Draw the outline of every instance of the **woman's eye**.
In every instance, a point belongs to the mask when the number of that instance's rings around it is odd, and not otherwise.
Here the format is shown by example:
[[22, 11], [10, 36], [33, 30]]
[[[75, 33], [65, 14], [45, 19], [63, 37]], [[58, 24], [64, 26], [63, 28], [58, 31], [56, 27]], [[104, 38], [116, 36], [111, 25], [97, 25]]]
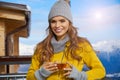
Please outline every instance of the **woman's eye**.
[[65, 20], [60, 20], [60, 22], [65, 22]]
[[51, 23], [55, 23], [57, 21], [52, 20]]

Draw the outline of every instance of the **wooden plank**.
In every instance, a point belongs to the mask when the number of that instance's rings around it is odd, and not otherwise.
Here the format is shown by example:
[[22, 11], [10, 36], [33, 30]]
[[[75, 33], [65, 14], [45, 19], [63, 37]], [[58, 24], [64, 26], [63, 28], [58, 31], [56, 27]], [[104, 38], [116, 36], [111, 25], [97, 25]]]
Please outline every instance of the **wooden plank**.
[[5, 26], [4, 21], [1, 20], [0, 23], [0, 56], [5, 56]]
[[0, 57], [0, 65], [4, 65], [17, 64], [30, 64], [31, 62], [31, 56], [3, 56], [5, 57]]
[[6, 34], [8, 34], [16, 30], [16, 29], [20, 29], [17, 31], [21, 31], [20, 28], [26, 24], [26, 21], [22, 21], [12, 20], [5, 20], [6, 28]]
[[27, 30], [28, 32], [27, 28], [28, 27], [25, 28], [22, 30], [15, 33], [15, 35], [19, 35], [21, 37], [28, 37], [28, 34]]
[[6, 66], [4, 65], [0, 65], [0, 74], [5, 74], [6, 70]]
[[1, 31], [5, 30], [4, 27], [5, 25], [3, 21], [0, 21], [0, 29]]
[[[24, 80], [26, 77], [27, 73], [25, 72], [21, 73], [10, 73], [4, 74], [0, 74], [0, 78], [2, 78], [2, 80]], [[11, 79], [8, 79], [9, 78]]]
[[1, 47], [0, 48], [0, 56], [4, 56], [5, 54], [4, 55], [5, 51], [5, 48]]
[[[5, 31], [4, 30], [0, 30], [0, 42], [1, 44], [3, 42], [5, 38]], [[1, 42], [1, 41], [2, 41], [2, 42]]]
[[13, 42], [14, 40], [13, 49], [14, 50], [13, 53], [14, 56], [18, 56], [19, 54], [19, 36], [15, 35], [13, 35]]
[[[0, 29], [0, 44], [6, 44], [5, 43], [5, 35], [4, 31], [1, 31]], [[0, 45], [2, 46], [4, 45]]]
[[6, 10], [4, 9], [0, 9], [0, 18], [6, 19], [10, 19], [15, 20], [25, 21], [25, 17], [24, 13], [21, 13], [16, 11]]
[[[5, 56], [5, 22], [2, 20], [0, 20], [0, 56]], [[3, 73], [7, 72], [6, 71], [5, 67], [6, 69], [6, 66], [4, 65], [0, 65], [0, 74]]]

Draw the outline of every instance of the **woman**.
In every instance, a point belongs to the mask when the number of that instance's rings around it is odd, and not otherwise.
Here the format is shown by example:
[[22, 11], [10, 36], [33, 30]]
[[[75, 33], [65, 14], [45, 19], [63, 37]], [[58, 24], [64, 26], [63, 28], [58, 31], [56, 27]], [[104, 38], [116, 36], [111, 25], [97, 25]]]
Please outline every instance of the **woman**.
[[[73, 21], [72, 22], [72, 17], [70, 7], [68, 3], [63, 0], [60, 0], [56, 2], [51, 9], [51, 10], [48, 17], [49, 23], [49, 28], [48, 26], [49, 33], [47, 37], [41, 42], [38, 44], [37, 45], [36, 49], [32, 58], [32, 60], [27, 76], [27, 80], [94, 80], [103, 78], [105, 75], [105, 70], [102, 64], [96, 55], [95, 52], [89, 42], [89, 41], [84, 38], [80, 37], [78, 37], [76, 28], [72, 25]], [[84, 64], [85, 64], [91, 69], [87, 71], [82, 71]], [[59, 67], [58, 65], [64, 63], [65, 65], [63, 69], [63, 67]]]

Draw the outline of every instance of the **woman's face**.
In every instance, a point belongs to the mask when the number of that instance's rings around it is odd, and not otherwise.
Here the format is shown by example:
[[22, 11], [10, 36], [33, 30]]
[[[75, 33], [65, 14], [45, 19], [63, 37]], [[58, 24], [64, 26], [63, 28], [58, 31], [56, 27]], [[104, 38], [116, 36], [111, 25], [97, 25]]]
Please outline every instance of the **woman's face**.
[[68, 30], [69, 26], [69, 21], [65, 18], [61, 16], [57, 16], [53, 18], [52, 18], [50, 22], [50, 25], [52, 30], [55, 35], [57, 40], [60, 40], [64, 38]]

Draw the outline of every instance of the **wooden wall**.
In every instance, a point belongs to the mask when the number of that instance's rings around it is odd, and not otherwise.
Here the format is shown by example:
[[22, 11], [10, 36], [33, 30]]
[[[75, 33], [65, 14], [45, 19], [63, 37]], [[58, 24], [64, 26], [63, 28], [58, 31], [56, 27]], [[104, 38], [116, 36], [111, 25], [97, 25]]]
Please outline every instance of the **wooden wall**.
[[[0, 20], [0, 56], [5, 56], [5, 25], [4, 20]], [[5, 73], [6, 72], [5, 68], [7, 67], [4, 65], [0, 65], [0, 73]]]

